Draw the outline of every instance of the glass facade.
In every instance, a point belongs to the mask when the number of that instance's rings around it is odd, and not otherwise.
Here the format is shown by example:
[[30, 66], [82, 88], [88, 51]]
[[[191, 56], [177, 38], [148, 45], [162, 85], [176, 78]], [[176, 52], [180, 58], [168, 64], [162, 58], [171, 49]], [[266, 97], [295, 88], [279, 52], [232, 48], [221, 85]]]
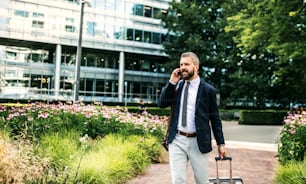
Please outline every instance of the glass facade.
[[[86, 101], [125, 102], [137, 102], [142, 99], [149, 103], [155, 103], [161, 88], [170, 77], [161, 66], [162, 63], [167, 62], [167, 58], [163, 51], [162, 43], [165, 39], [166, 30], [161, 27], [159, 16], [166, 12], [169, 1], [135, 0], [92, 0], [85, 4], [83, 16], [84, 20], [83, 24], [81, 68], [79, 87], [80, 100]], [[75, 80], [76, 51], [79, 33], [80, 7], [79, 1], [71, 0], [56, 0], [50, 1], [38, 0], [29, 2], [25, 0], [1, 0], [0, 18], [0, 99], [62, 100], [72, 100]]]

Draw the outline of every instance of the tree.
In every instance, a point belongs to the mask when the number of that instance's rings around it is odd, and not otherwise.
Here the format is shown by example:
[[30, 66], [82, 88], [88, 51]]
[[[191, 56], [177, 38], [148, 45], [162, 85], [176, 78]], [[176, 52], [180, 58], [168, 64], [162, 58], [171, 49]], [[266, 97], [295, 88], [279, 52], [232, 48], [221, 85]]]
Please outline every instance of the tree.
[[175, 35], [173, 40], [164, 43], [165, 51], [174, 63], [170, 63], [170, 68], [176, 65], [181, 53], [187, 50], [191, 50], [199, 54], [201, 60], [202, 76], [216, 87], [221, 95], [221, 105], [225, 105], [229, 101], [236, 101], [241, 98], [253, 102], [255, 98], [257, 105], [263, 105], [269, 95], [271, 80], [273, 70], [274, 59], [268, 58], [273, 55], [264, 50], [263, 54], [256, 49], [246, 53], [242, 52], [239, 44], [233, 39], [238, 31], [245, 30], [243, 26], [237, 27], [241, 29], [233, 30], [225, 32], [227, 24], [227, 17], [236, 16], [238, 12], [247, 8], [251, 5], [242, 1], [185, 1], [177, 2], [173, 1], [169, 7], [167, 16], [161, 18], [164, 25], [169, 31], [168, 35]]
[[296, 102], [301, 101], [305, 102], [306, 86], [306, 49], [306, 42], [305, 5], [302, 0], [285, 1], [275, 0], [270, 0], [256, 1], [252, 3], [242, 0], [240, 2], [242, 8], [235, 15], [228, 18], [228, 25], [225, 30], [236, 35], [233, 38], [238, 47], [241, 51], [241, 53], [246, 55], [255, 51], [258, 53], [272, 53], [276, 56], [275, 61], [276, 66], [272, 78], [270, 97], [271, 99], [284, 105], [288, 105], [291, 101]]
[[171, 62], [166, 66], [171, 69], [178, 67], [178, 63], [181, 53], [188, 51], [196, 52], [200, 59], [200, 73], [208, 82], [213, 83], [216, 88], [220, 91], [224, 74], [223, 70], [225, 65], [224, 52], [226, 50], [226, 46], [218, 43], [217, 39], [220, 34], [224, 32], [222, 21], [222, 14], [221, 3], [224, 1], [216, 1], [210, 0], [206, 1], [198, 0], [182, 0], [180, 3], [173, 0], [170, 4], [167, 15], [161, 18], [164, 27], [168, 29], [168, 33], [167, 37], [172, 39], [164, 43], [165, 52], [169, 57]]

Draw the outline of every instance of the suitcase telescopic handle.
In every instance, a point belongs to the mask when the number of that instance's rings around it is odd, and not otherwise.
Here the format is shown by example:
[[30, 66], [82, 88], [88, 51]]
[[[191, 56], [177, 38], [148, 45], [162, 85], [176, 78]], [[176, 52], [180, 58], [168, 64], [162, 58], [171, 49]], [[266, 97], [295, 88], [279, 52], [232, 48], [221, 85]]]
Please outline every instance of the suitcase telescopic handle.
[[223, 157], [221, 160], [221, 157], [215, 157], [215, 161], [226, 160], [232, 161], [232, 157]]
[[232, 157], [226, 156], [228, 157], [223, 157], [221, 160], [221, 157], [215, 157], [216, 162], [216, 166], [217, 180], [217, 184], [220, 184], [219, 171], [218, 165], [218, 161], [225, 160], [229, 160], [230, 162], [230, 173], [229, 171], [230, 177], [230, 184], [231, 184], [233, 183], [232, 178]]

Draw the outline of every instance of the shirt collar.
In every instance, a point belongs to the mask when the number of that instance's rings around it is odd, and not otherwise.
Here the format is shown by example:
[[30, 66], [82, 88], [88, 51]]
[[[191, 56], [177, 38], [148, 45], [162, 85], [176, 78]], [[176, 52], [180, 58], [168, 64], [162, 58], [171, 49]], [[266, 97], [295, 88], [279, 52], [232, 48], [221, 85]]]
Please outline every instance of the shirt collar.
[[199, 84], [200, 80], [200, 77], [198, 77], [192, 80], [190, 80], [190, 84], [193, 85]]

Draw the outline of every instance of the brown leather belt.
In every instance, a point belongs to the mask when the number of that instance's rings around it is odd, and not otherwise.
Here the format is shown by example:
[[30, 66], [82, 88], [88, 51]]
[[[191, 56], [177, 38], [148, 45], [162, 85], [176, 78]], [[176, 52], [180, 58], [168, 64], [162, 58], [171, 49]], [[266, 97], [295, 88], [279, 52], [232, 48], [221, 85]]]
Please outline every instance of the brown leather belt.
[[188, 133], [178, 130], [177, 134], [178, 133], [180, 135], [182, 135], [188, 137], [196, 137], [196, 133], [195, 132], [193, 133]]

